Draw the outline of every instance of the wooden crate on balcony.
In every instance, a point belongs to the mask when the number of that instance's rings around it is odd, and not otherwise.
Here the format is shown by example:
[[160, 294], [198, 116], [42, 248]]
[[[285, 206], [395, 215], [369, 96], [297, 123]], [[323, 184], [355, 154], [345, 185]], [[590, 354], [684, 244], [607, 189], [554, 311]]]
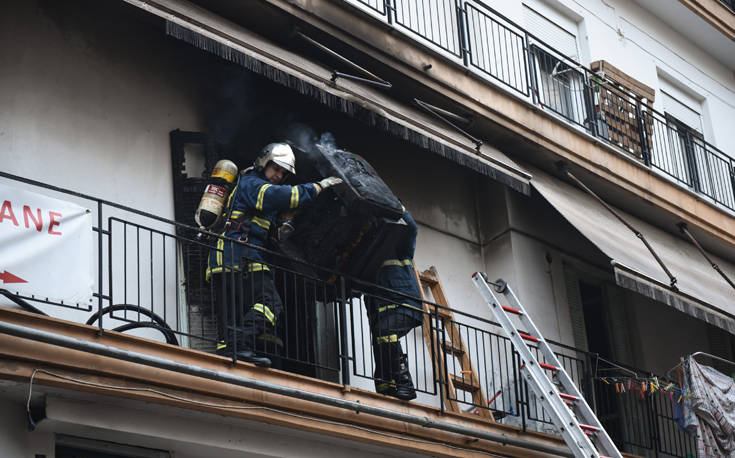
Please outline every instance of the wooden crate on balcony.
[[[640, 158], [645, 151], [650, 151], [653, 117], [645, 115], [652, 106], [656, 92], [651, 88], [629, 76], [605, 61], [594, 61], [589, 68], [601, 75], [596, 88], [595, 112], [603, 120], [607, 129], [606, 135], [610, 142], [635, 155]], [[641, 136], [641, 126], [644, 130]]]

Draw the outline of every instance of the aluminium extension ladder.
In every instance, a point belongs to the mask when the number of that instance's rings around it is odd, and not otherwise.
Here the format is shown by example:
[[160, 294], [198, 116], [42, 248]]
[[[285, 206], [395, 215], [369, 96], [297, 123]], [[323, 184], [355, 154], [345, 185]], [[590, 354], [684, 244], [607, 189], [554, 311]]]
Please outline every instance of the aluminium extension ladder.
[[[553, 352], [510, 288], [502, 279], [494, 283], [495, 291], [508, 300], [508, 305], [503, 305], [489, 285], [485, 274], [476, 272], [472, 275], [472, 280], [524, 362], [520, 369], [536, 396], [540, 401], [576, 458], [623, 457], [620, 453], [578, 390], [576, 386], [561, 365]], [[547, 363], [539, 362], [525, 341], [538, 345]], [[511, 320], [509, 314], [517, 315], [527, 332], [519, 331]], [[549, 378], [547, 372], [553, 374]]]

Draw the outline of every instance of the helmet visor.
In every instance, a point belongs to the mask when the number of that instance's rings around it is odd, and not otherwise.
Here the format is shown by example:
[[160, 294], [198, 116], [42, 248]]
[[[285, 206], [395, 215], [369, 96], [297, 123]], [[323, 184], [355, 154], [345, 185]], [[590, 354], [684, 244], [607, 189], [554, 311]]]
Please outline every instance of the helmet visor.
[[288, 162], [281, 160], [278, 158], [272, 158], [271, 161], [285, 169], [288, 173], [293, 174], [295, 174], [295, 169], [294, 165], [293, 165]]

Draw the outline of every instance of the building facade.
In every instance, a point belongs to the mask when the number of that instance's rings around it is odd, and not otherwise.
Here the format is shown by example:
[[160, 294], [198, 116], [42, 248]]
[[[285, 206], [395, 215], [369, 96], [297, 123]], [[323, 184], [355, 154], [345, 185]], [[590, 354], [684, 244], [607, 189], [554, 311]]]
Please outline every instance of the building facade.
[[[631, 391], [631, 384], [678, 379], [671, 367], [698, 350], [732, 361], [735, 329], [735, 142], [735, 11], [723, 0], [608, 1], [540, 0], [258, 0], [245, 3], [216, 0], [55, 1], [5, 2], [0, 17], [0, 187], [3, 284], [0, 357], [3, 456], [291, 456], [326, 455], [543, 456], [570, 453], [520, 375], [522, 363], [470, 280], [475, 271], [508, 281], [622, 452], [643, 456], [694, 456], [693, 440], [675, 426], [676, 399], [665, 391]], [[339, 272], [327, 280], [283, 270], [283, 283], [298, 285], [285, 319], [283, 366], [265, 370], [210, 354], [215, 342], [211, 289], [202, 272], [210, 247], [194, 228], [193, 213], [215, 161], [226, 157], [245, 169], [265, 144], [285, 139], [307, 142], [328, 141], [365, 158], [418, 221], [419, 232], [414, 263], [419, 272], [434, 267], [452, 316], [427, 305], [442, 300], [427, 289], [425, 323], [402, 339], [419, 397], [410, 404], [375, 394], [366, 303], [372, 289]], [[53, 205], [68, 205], [75, 218], [55, 224]], [[76, 223], [80, 235], [60, 248], [55, 238]], [[464, 345], [462, 353], [446, 350], [448, 340]]]

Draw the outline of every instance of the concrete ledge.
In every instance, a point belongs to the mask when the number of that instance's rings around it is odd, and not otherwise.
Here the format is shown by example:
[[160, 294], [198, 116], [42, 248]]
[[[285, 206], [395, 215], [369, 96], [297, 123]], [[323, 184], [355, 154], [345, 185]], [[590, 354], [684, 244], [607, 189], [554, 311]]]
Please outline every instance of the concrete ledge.
[[[438, 444], [410, 441], [415, 438], [478, 450], [477, 454], [485, 452], [500, 453], [509, 456], [544, 456], [541, 453], [396, 421], [354, 412], [288, 397], [173, 372], [6, 335], [0, 333], [0, 378], [22, 382], [28, 381], [34, 369], [41, 368], [73, 377], [121, 388], [105, 388], [83, 385], [41, 373], [37, 374], [36, 381], [41, 385], [134, 399], [248, 419], [301, 430], [439, 456], [475, 456], [474, 452], [463, 453], [456, 449]], [[464, 427], [478, 429], [528, 441], [564, 448], [562, 439], [537, 433], [525, 433], [514, 427], [492, 423], [470, 414], [442, 413], [434, 407], [394, 400], [372, 393], [285, 372], [258, 368], [249, 364], [239, 363], [235, 366], [225, 358], [119, 333], [105, 331], [100, 337], [98, 328], [0, 307], [0, 320], [10, 323], [203, 367], [371, 405], [422, 417], [452, 422]], [[202, 402], [223, 404], [232, 403], [269, 407], [316, 417], [312, 420], [262, 410], [243, 410], [211, 407], [168, 398], [151, 392], [129, 391], [121, 387], [154, 387], [184, 398]], [[405, 435], [406, 440], [356, 428], [351, 425]], [[340, 426], [318, 420], [325, 419], [345, 424]]]
[[716, 29], [731, 40], [735, 41], [735, 12], [729, 9], [718, 0], [678, 0], [685, 6], [693, 12], [712, 25]]

